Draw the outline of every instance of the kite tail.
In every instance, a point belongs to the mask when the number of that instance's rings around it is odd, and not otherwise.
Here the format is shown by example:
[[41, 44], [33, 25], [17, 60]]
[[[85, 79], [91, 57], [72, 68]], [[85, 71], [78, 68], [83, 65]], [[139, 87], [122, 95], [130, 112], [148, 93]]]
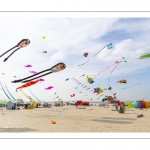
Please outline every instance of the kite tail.
[[38, 100], [36, 101], [40, 101], [41, 103], [41, 100], [40, 100], [31, 92], [29, 88], [28, 89], [33, 96]]
[[8, 92], [12, 98], [16, 101], [16, 100], [12, 95], [8, 89], [5, 83], [5, 86]]
[[10, 98], [5, 91], [1, 83], [2, 82], [0, 82], [2, 89], [5, 94], [10, 101], [11, 99]]

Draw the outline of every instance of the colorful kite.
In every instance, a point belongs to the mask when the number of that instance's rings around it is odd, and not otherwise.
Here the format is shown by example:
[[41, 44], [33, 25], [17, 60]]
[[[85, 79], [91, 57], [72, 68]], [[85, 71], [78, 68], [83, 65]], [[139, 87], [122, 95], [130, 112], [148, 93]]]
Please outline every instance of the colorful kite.
[[[125, 113], [126, 109], [125, 108], [125, 104], [122, 102], [118, 101], [117, 103], [116, 110], [117, 111], [120, 113]], [[118, 106], [119, 106], [120, 108], [118, 110]]]
[[126, 83], [126, 80], [124, 79], [120, 80], [116, 83]]
[[92, 78], [87, 76], [87, 80], [90, 84], [94, 83], [93, 79]]
[[90, 59], [84, 63], [80, 65], [77, 66], [81, 66], [87, 63], [88, 62], [97, 55], [98, 55], [98, 53], [99, 53], [106, 47], [109, 49], [113, 48], [112, 43], [109, 44], [105, 46], [97, 53], [95, 55]]
[[[49, 69], [47, 69], [38, 73], [27, 77], [22, 79], [12, 81], [12, 83], [15, 83], [20, 82], [25, 83], [38, 78], [45, 76], [49, 74], [58, 72], [64, 70], [66, 67], [67, 66], [63, 63], [59, 63], [55, 65]], [[28, 78], [30, 78], [40, 74], [44, 72], [48, 72], [46, 71], [51, 71], [47, 73], [31, 79]], [[27, 79], [29, 80], [26, 80]]]
[[37, 74], [37, 72], [33, 71], [28, 71], [33, 74]]
[[150, 107], [150, 103], [147, 101], [143, 100], [140, 100], [136, 101], [132, 103], [132, 107], [137, 108], [149, 108]]
[[16, 93], [18, 89], [26, 88], [27, 87], [35, 84], [39, 82], [41, 80], [37, 80], [35, 81], [31, 81], [17, 88], [16, 89]]
[[107, 96], [107, 98], [110, 104], [111, 103], [115, 103], [115, 101], [113, 97], [111, 96]]
[[27, 66], [23, 66], [26, 67], [32, 67], [32, 65], [25, 65]]
[[69, 96], [73, 97], [76, 96], [74, 95], [76, 94], [73, 94]]
[[87, 52], [82, 55], [85, 57], [89, 56], [88, 55], [88, 52]]
[[30, 44], [30, 40], [28, 39], [25, 39], [21, 40], [18, 44], [7, 51], [0, 56], [1, 57], [10, 51], [15, 48], [18, 48], [12, 52], [8, 57], [4, 59], [4, 62], [7, 61], [8, 58], [14, 53], [21, 48], [25, 47]]
[[94, 93], [99, 93], [97, 94], [103, 93], [103, 90], [102, 89], [98, 87], [99, 88], [94, 88]]
[[144, 54], [143, 54], [137, 57], [137, 59], [143, 59], [150, 58], [150, 53], [146, 53]]
[[45, 90], [50, 90], [54, 87], [52, 86], [48, 86], [50, 87], [45, 88]]

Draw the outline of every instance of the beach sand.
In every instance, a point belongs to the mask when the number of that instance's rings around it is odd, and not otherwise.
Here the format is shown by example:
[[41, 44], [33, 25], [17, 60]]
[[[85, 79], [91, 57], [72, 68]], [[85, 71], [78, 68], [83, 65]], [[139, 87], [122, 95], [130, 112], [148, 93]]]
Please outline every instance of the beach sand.
[[[85, 109], [78, 109], [74, 106], [70, 106], [56, 107], [54, 106], [50, 108], [39, 108], [29, 109], [11, 110], [6, 110], [6, 108], [0, 111], [0, 132], [100, 132], [98, 133], [107, 132], [150, 132], [150, 109], [144, 109], [142, 110], [133, 108], [127, 109], [125, 113], [121, 114], [115, 111], [115, 107], [110, 106], [109, 108], [106, 108], [98, 106], [79, 106]], [[137, 119], [137, 117], [138, 114], [142, 114], [145, 116]], [[52, 124], [50, 120], [55, 120], [57, 124]]]

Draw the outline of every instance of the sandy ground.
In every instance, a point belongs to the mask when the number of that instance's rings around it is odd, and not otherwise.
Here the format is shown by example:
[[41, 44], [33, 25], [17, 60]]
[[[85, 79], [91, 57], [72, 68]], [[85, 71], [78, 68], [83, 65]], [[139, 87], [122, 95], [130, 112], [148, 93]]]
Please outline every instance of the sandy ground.
[[[98, 106], [88, 106], [86, 107], [80, 106], [80, 108], [86, 108], [84, 109], [78, 109], [77, 110], [75, 106], [71, 106], [55, 107], [55, 106], [51, 108], [37, 108], [31, 109], [25, 110], [27, 109], [13, 110], [5, 110], [7, 109], [0, 110], [0, 132], [101, 132], [150, 132], [150, 109], [145, 110], [147, 109], [142, 110], [133, 108], [131, 109], [127, 109], [127, 111], [123, 114], [121, 114], [115, 111], [111, 111], [115, 109], [115, 108], [111, 106], [108, 108], [106, 108]], [[137, 118], [137, 114], [143, 114], [144, 116], [145, 117]], [[57, 124], [51, 124], [50, 120], [55, 120]]]

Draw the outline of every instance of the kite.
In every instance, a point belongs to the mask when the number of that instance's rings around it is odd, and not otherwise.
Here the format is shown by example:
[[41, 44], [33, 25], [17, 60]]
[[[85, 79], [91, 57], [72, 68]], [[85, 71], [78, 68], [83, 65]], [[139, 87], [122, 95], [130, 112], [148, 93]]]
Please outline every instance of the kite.
[[[124, 59], [126, 59], [124, 58], [126, 57], [121, 57]], [[124, 61], [124, 62], [128, 62], [125, 60]]]
[[102, 102], [107, 101], [109, 99], [106, 97], [105, 96], [102, 100]]
[[45, 39], [46, 37], [47, 36], [42, 36], [42, 39]]
[[50, 90], [54, 87], [52, 86], [48, 86], [50, 87], [45, 88], [45, 90]]
[[85, 57], [89, 56], [88, 55], [88, 52], [87, 52], [82, 55]]
[[3, 75], [5, 74], [3, 73], [2, 73]]
[[113, 88], [109, 87], [108, 90], [111, 90]]
[[93, 79], [92, 78], [87, 76], [87, 80], [90, 84], [94, 83]]
[[[17, 83], [18, 82], [25, 83], [38, 78], [45, 76], [49, 74], [58, 72], [64, 70], [66, 67], [67, 66], [63, 63], [61, 62], [57, 64], [50, 68], [45, 70], [33, 75], [27, 77], [22, 79], [12, 81], [12, 83]], [[46, 71], [51, 71], [49, 72], [34, 78], [30, 79], [29, 78], [33, 77], [40, 74], [44, 72], [48, 72]], [[26, 80], [27, 79], [29, 80]]]
[[26, 67], [32, 67], [32, 65], [25, 65], [27, 66], [23, 66]]
[[[125, 113], [126, 108], [125, 110], [125, 104], [122, 102], [117, 102], [117, 104], [118, 106], [116, 106], [116, 111], [117, 111], [120, 113]], [[119, 111], [118, 108], [118, 107], [119, 105], [120, 107]]]
[[107, 88], [102, 89], [105, 90], [107, 90]]
[[70, 79], [68, 78], [64, 81], [68, 81]]
[[95, 55], [90, 59], [84, 63], [80, 65], [77, 66], [81, 66], [87, 63], [88, 62], [97, 55], [98, 55], [98, 53], [99, 53], [106, 47], [109, 49], [113, 48], [112, 43], [109, 44], [105, 46], [97, 53]]
[[143, 54], [137, 57], [137, 59], [143, 59], [150, 58], [150, 53], [146, 53], [144, 54]]
[[39, 81], [46, 81], [44, 79], [40, 78]]
[[17, 88], [16, 89], [16, 93], [18, 89], [26, 88], [27, 87], [35, 84], [39, 82], [41, 80], [37, 79], [36, 81], [32, 81], [28, 82], [25, 84]]
[[45, 51], [44, 49], [43, 53], [47, 53], [46, 49]]
[[34, 74], [38, 73], [34, 71], [29, 71], [30, 73]]
[[76, 96], [74, 95], [76, 94], [73, 94], [69, 96], [73, 97]]
[[16, 76], [12, 76], [15, 78], [16, 78]]
[[107, 98], [109, 102], [110, 103], [114, 103], [115, 101], [113, 97], [111, 96], [107, 96]]
[[150, 107], [150, 103], [148, 101], [142, 100], [138, 100], [134, 102], [125, 102], [128, 106], [126, 107], [131, 108], [149, 108]]
[[40, 51], [36, 53], [41, 53], [42, 52], [44, 54], [48, 53], [47, 52], [45, 49], [44, 51]]
[[15, 48], [18, 48], [12, 52], [8, 57], [4, 59], [4, 62], [7, 61], [8, 58], [14, 53], [21, 48], [25, 47], [30, 44], [30, 40], [28, 39], [24, 39], [22, 40], [15, 46], [5, 52], [1, 55], [0, 56], [1, 57], [10, 51]]
[[149, 108], [150, 107], [150, 103], [148, 101], [142, 100], [138, 100], [140, 101], [136, 101], [132, 103], [134, 108]]
[[103, 90], [102, 89], [98, 87], [99, 88], [94, 88], [94, 93], [99, 93], [97, 94], [103, 93]]
[[85, 74], [81, 75], [84, 76], [85, 76]]
[[116, 83], [126, 83], [126, 80], [122, 79], [123, 80], [120, 80]]

